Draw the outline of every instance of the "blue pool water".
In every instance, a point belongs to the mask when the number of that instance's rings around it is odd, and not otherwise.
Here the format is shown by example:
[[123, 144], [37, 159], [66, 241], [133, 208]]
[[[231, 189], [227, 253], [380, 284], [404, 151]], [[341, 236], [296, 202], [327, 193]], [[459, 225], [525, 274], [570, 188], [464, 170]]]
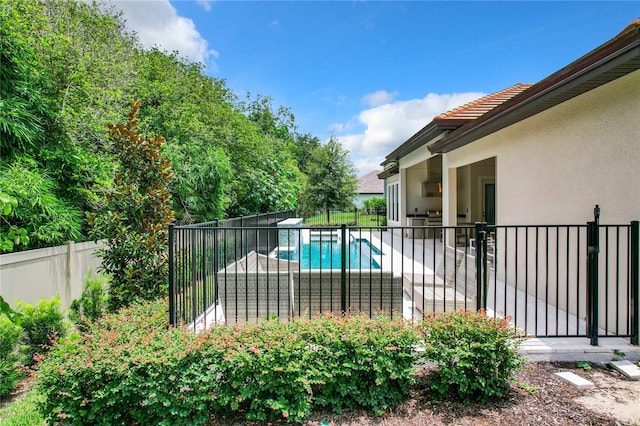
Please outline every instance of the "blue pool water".
[[[310, 243], [304, 244], [300, 247], [299, 252], [280, 252], [277, 258], [295, 260], [299, 261], [302, 269], [341, 269], [341, 243], [334, 241], [311, 241]], [[380, 265], [372, 257], [371, 253], [378, 255], [383, 253], [366, 239], [356, 239], [349, 244], [349, 250], [347, 254], [347, 269], [380, 269]]]

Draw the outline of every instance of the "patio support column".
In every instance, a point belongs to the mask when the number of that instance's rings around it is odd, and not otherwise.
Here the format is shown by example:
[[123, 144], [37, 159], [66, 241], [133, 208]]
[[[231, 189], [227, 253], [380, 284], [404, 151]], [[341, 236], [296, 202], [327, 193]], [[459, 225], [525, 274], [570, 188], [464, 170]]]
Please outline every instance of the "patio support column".
[[442, 216], [443, 226], [452, 226], [456, 224], [456, 218], [457, 198], [456, 194], [457, 180], [457, 169], [448, 167], [447, 155], [446, 154], [442, 156], [443, 177], [442, 184]]

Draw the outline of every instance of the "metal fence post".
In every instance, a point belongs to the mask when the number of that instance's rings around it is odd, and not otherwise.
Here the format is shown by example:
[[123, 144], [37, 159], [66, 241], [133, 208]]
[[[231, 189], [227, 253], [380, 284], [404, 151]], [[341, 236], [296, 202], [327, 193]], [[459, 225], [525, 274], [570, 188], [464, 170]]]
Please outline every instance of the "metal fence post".
[[177, 325], [176, 312], [176, 308], [175, 304], [176, 300], [175, 293], [175, 284], [174, 280], [175, 270], [175, 263], [174, 265], [175, 253], [174, 243], [175, 241], [174, 228], [174, 224], [169, 224], [168, 231], [169, 271], [169, 324], [174, 327], [178, 326]]
[[198, 277], [196, 249], [196, 228], [189, 228], [190, 238], [190, 255], [191, 276], [192, 280], [191, 285], [191, 298], [192, 316], [191, 321], [195, 321], [197, 317], [197, 279]]
[[343, 314], [346, 313], [347, 308], [346, 295], [346, 247], [348, 247], [348, 242], [346, 238], [346, 224], [342, 224], [341, 227], [341, 310]]
[[[214, 259], [214, 297], [213, 302], [217, 304], [219, 297], [218, 281], [219, 259], [219, 242], [218, 244], [219, 230], [217, 229], [219, 226], [219, 220], [215, 218], [214, 224], [213, 237], [214, 237], [213, 241]], [[217, 313], [216, 316], [217, 319]]]
[[630, 296], [630, 304], [631, 312], [630, 316], [631, 326], [631, 344], [636, 345], [640, 345], [640, 257], [640, 221], [632, 221], [630, 231], [631, 231], [630, 240], [630, 283], [631, 287]]
[[486, 222], [475, 222], [476, 248], [476, 310], [486, 309], [486, 292], [485, 288], [486, 280], [486, 255], [485, 255], [487, 246], [486, 243]]
[[593, 347], [598, 345], [598, 321], [599, 317], [598, 284], [598, 265], [599, 243], [599, 219], [600, 209], [597, 204], [594, 210], [594, 222], [587, 222], [587, 274], [588, 296], [588, 334], [590, 338], [590, 343]]

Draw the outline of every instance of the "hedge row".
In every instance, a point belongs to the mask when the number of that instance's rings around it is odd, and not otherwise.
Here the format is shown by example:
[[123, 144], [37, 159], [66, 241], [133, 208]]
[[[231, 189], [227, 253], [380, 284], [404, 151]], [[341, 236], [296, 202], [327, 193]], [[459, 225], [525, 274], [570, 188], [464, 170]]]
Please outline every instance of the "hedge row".
[[300, 320], [284, 323], [274, 320], [242, 326], [216, 327], [206, 333], [195, 335], [184, 329], [166, 329], [165, 303], [156, 302], [134, 306], [104, 317], [89, 326], [87, 333], [70, 337], [54, 348], [39, 369], [38, 389], [44, 396], [40, 409], [47, 420], [73, 425], [204, 424], [214, 416], [241, 412], [249, 419], [265, 421], [300, 421], [309, 415], [314, 406], [326, 406], [337, 412], [357, 406], [379, 412], [405, 399], [414, 380], [415, 347], [420, 341], [418, 330], [399, 320], [393, 321], [382, 318], [371, 320], [361, 316], [326, 316], [316, 320]]

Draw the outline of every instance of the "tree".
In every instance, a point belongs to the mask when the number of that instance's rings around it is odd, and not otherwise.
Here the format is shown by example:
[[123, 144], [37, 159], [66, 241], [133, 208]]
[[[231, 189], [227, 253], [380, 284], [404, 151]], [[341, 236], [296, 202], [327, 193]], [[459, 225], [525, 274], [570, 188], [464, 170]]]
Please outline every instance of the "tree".
[[294, 141], [294, 145], [292, 150], [297, 160], [298, 169], [303, 173], [308, 173], [308, 164], [310, 164], [312, 152], [321, 145], [320, 138], [308, 134], [297, 135]]
[[310, 160], [307, 165], [307, 182], [303, 196], [304, 207], [313, 209], [322, 208], [345, 208], [351, 206], [357, 190], [357, 180], [355, 168], [348, 157], [349, 152], [343, 149], [335, 137], [331, 137], [328, 142], [313, 149]]
[[232, 172], [231, 160], [223, 142], [228, 136], [233, 114], [240, 115], [232, 109], [233, 95], [226, 87], [223, 81], [204, 75], [202, 65], [179, 58], [175, 53], [167, 54], [155, 48], [147, 52], [139, 52], [136, 61], [141, 77], [137, 87], [141, 104], [140, 113], [143, 117], [139, 125], [143, 131], [163, 134], [166, 141], [165, 150], [173, 165], [174, 177], [170, 188], [177, 221], [181, 223], [204, 222], [224, 217], [230, 200], [227, 194]]
[[42, 97], [37, 88], [39, 77], [33, 64], [35, 60], [34, 53], [28, 44], [23, 40], [26, 36], [17, 31], [10, 24], [13, 20], [15, 11], [8, 9], [5, 4], [0, 4], [0, 50], [0, 150], [3, 158], [35, 148], [39, 148], [44, 138], [43, 117], [45, 113]]
[[[107, 121], [120, 115], [113, 100], [126, 93], [122, 81], [130, 85], [133, 67], [126, 58], [135, 51], [131, 38], [124, 33], [124, 22], [115, 15], [102, 10], [97, 4], [88, 5], [68, 0], [0, 0], [0, 87], [0, 150], [2, 154], [2, 173], [10, 173], [5, 192], [19, 203], [4, 217], [0, 238], [5, 242], [18, 222], [30, 224], [22, 229], [29, 232], [30, 244], [3, 244], [7, 251], [54, 245], [70, 240], [83, 240], [89, 229], [79, 212], [91, 210], [91, 203], [99, 200], [100, 188], [112, 181], [112, 162], [105, 148]], [[20, 172], [24, 166], [26, 175], [22, 176]]]
[[0, 241], [13, 240], [13, 244], [3, 244], [2, 250], [9, 252], [14, 250], [16, 244], [21, 244], [24, 248], [29, 249], [53, 246], [61, 244], [68, 240], [78, 241], [82, 240], [82, 214], [77, 208], [57, 195], [57, 183], [49, 177], [38, 168], [35, 160], [25, 157], [20, 157], [8, 164], [0, 165], [0, 192], [10, 197], [8, 201], [11, 209], [4, 202], [7, 214], [3, 216], [0, 222]]
[[179, 223], [188, 223], [207, 222], [224, 217], [229, 200], [225, 193], [231, 177], [231, 165], [228, 157], [223, 150], [206, 144], [191, 144], [167, 146], [167, 155], [171, 160], [176, 174], [171, 185], [173, 208], [176, 213], [176, 218]]
[[[308, 135], [298, 136], [293, 113], [286, 107], [274, 107], [270, 97], [257, 95], [240, 102], [224, 80], [206, 76], [203, 65], [157, 49], [143, 50], [135, 34], [127, 31], [122, 13], [104, 3], [69, 0], [0, 0], [0, 170], [15, 170], [16, 164], [28, 165], [29, 178], [43, 184], [32, 188], [46, 190], [44, 194], [0, 186], [0, 198], [3, 214], [0, 220], [0, 244], [4, 250], [26, 249], [36, 245], [81, 238], [85, 235], [102, 238], [83, 220], [78, 229], [74, 220], [65, 232], [65, 222], [32, 208], [30, 199], [55, 201], [60, 216], [72, 220], [78, 212], [99, 211], [106, 205], [104, 197], [114, 188], [114, 179], [119, 148], [104, 129], [127, 114], [127, 99], [140, 99], [140, 134], [161, 134], [165, 137], [164, 153], [174, 166], [174, 178], [169, 188], [176, 217], [181, 223], [296, 208], [305, 177], [303, 171], [318, 140]], [[33, 239], [26, 223], [34, 229], [47, 230], [46, 238]]]
[[272, 110], [269, 98], [260, 97], [255, 101], [242, 107], [246, 114], [235, 115], [231, 127], [231, 132], [225, 147], [232, 161], [234, 178], [231, 182], [228, 191], [230, 203], [227, 213], [230, 217], [296, 208], [298, 196], [303, 184], [303, 177], [297, 166], [290, 130], [293, 126], [293, 116], [281, 107], [275, 114]]
[[113, 186], [106, 196], [106, 203], [101, 211], [88, 215], [88, 220], [93, 226], [93, 235], [98, 238], [106, 234], [108, 248], [100, 251], [102, 258], [101, 271], [111, 276], [109, 305], [112, 312], [137, 300], [152, 300], [166, 294], [168, 286], [168, 225], [172, 222], [174, 213], [171, 207], [171, 197], [168, 188], [172, 175], [171, 165], [162, 154], [163, 137], [158, 135], [154, 138], [142, 136], [138, 128], [138, 102], [134, 102], [126, 124], [109, 125], [109, 134], [113, 141], [118, 167]]

